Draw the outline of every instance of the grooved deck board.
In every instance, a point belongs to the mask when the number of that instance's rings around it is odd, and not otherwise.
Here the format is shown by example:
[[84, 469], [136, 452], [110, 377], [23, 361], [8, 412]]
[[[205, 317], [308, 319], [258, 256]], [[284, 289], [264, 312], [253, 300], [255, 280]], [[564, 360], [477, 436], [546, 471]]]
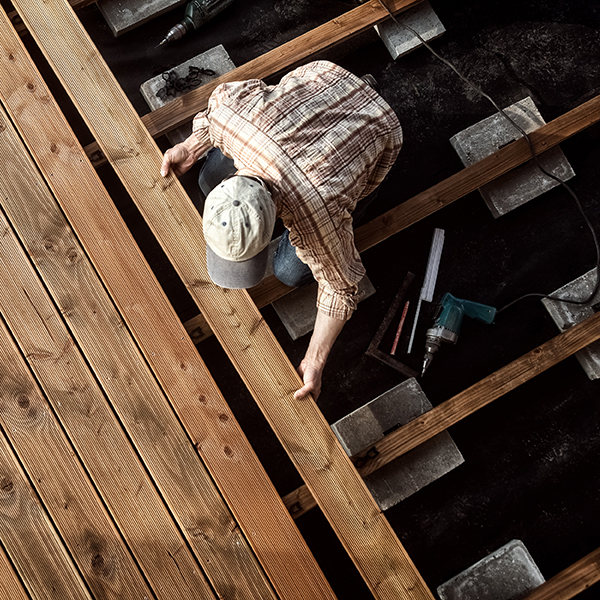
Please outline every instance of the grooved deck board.
[[389, 524], [380, 511], [312, 399], [293, 401], [293, 392], [300, 386], [300, 379], [245, 291], [219, 289], [210, 282], [206, 269], [200, 217], [177, 180], [171, 177], [164, 181], [160, 176], [161, 154], [69, 7], [63, 0], [48, 1], [42, 5], [32, 0], [17, 0], [15, 4], [28, 28], [38, 42], [84, 117], [94, 136], [170, 258], [248, 387], [317, 500], [336, 533], [376, 598], [416, 600], [433, 598]]
[[[0, 362], [2, 369], [0, 396], [2, 403], [0, 419], [5, 432], [70, 553], [95, 597], [106, 599], [120, 600], [125, 597], [142, 597], [151, 593], [70, 446], [66, 440], [51, 410], [4, 325], [0, 329]], [[2, 539], [25, 581], [45, 597], [88, 598], [87, 590], [67, 566], [70, 560], [60, 557], [67, 553], [52, 539], [54, 535], [44, 522], [46, 518], [38, 501], [25, 484], [17, 484], [16, 468], [7, 448], [3, 442], [0, 470], [13, 483], [6, 502], [2, 502]], [[21, 251], [2, 218], [0, 225], [5, 232], [0, 242], [0, 281], [5, 284], [6, 262], [15, 260]], [[33, 360], [52, 360], [40, 348]], [[2, 313], [6, 299], [2, 295]], [[60, 591], [55, 596], [52, 588]]]
[[[37, 600], [55, 600], [60, 597], [76, 600], [92, 600], [87, 590], [66, 550], [21, 468], [4, 434], [0, 432], [0, 535], [2, 543], [30, 594]], [[13, 579], [4, 577], [4, 571], [12, 568], [7, 564], [0, 569], [1, 576], [0, 590], [11, 594], [6, 596], [6, 600], [14, 600], [28, 597]], [[0, 323], [0, 354], [3, 343], [7, 340], [7, 331]], [[5, 394], [1, 393], [0, 397], [4, 399]], [[0, 382], [4, 383], [5, 375]], [[7, 559], [4, 555], [2, 563]]]
[[[93, 270], [87, 262], [55, 204], [40, 196], [43, 185], [33, 179], [31, 164], [24, 158], [13, 169], [4, 169], [2, 186], [13, 222], [29, 252], [37, 261], [37, 267], [116, 412], [195, 554], [207, 577], [219, 594], [225, 596], [233, 591], [240, 598], [263, 600], [274, 595], [247, 542], [168, 403], [126, 328], [121, 325], [122, 320]], [[79, 197], [89, 192], [83, 187], [77, 187], [71, 176], [71, 185]], [[195, 578], [195, 593], [202, 591], [202, 582]], [[180, 540], [171, 547], [172, 553], [184, 546]], [[155, 558], [169, 562], [169, 552]], [[3, 137], [6, 142], [10, 129], [6, 123]], [[202, 597], [207, 598], [212, 595], [205, 586]], [[72, 346], [68, 338], [64, 343], [65, 351]], [[68, 145], [60, 145], [61, 151], [68, 153]], [[19, 175], [32, 178], [23, 182]], [[51, 333], [47, 344], [55, 340]], [[195, 571], [192, 563], [190, 570], [193, 576]], [[55, 149], [60, 149], [58, 137]]]
[[[15, 241], [9, 260], [3, 260], [0, 278], [4, 301], [0, 300], [3, 315], [60, 422], [158, 598], [176, 600], [187, 597], [210, 599], [214, 596], [194, 558], [117, 420], [73, 339], [25, 256], [17, 249]], [[59, 289], [58, 302], [69, 320], [97, 319], [98, 331], [94, 341], [102, 350], [102, 330], [119, 327], [119, 315], [109, 313], [112, 324], [99, 318], [103, 311], [103, 290], [83, 252], [67, 225], [31, 159], [27, 155], [0, 175], [0, 191], [3, 196], [3, 208], [41, 271], [51, 274], [46, 278], [52, 288]], [[17, 156], [26, 152], [11, 124], [1, 119], [0, 150], [3, 156]], [[106, 366], [115, 380], [135, 377], [123, 362], [119, 366], [106, 360]], [[115, 395], [120, 393], [118, 383], [112, 390]], [[11, 239], [5, 234], [4, 245]], [[130, 397], [130, 393], [122, 393], [124, 398]]]
[[[2, 547], [0, 545], [0, 600], [29, 600], [29, 596], [22, 584]], [[0, 488], [3, 487], [0, 483]]]
[[[0, 96], [4, 97], [20, 130], [109, 290], [187, 429], [189, 435], [203, 457], [272, 582], [282, 599], [334, 598], [333, 592], [215, 384], [114, 206], [41, 80], [15, 36], [4, 26], [0, 31], [2, 44], [10, 50], [11, 60], [0, 60]], [[68, 281], [63, 283], [55, 279], [54, 287], [60, 295], [61, 286], [73, 293]], [[227, 535], [236, 542], [239, 534], [235, 529]], [[73, 186], [72, 173], [77, 172], [78, 186]], [[202, 532], [202, 528], [191, 527], [192, 535]], [[195, 546], [202, 541], [202, 535], [192, 542]], [[258, 592], [267, 596], [269, 592], [258, 587]], [[46, 125], [43, 129], [38, 126], [41, 117]], [[169, 423], [161, 417], [156, 422]], [[112, 320], [121, 322], [116, 314]], [[47, 275], [55, 278], [51, 269]]]

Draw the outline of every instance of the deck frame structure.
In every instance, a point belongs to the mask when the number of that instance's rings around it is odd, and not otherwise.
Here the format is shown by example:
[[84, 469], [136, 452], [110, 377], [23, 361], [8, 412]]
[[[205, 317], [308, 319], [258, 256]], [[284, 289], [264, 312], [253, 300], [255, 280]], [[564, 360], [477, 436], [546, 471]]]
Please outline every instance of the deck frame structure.
[[[178, 124], [154, 125], [151, 118], [139, 120], [65, 1], [16, 0], [15, 5], [97, 139], [98, 145], [126, 186], [219, 339], [375, 597], [416, 599], [433, 597], [313, 402], [294, 402], [292, 396], [300, 381], [248, 294], [217, 289], [210, 282], [200, 259], [204, 254], [198, 217], [177, 180], [161, 181], [157, 174], [161, 156], [151, 137]], [[72, 240], [60, 255], [75, 264], [87, 253], [117, 309], [110, 317], [142, 351], [134, 359], [148, 364], [147, 384], [165, 392], [164, 404], [182, 421], [181, 444], [189, 443], [201, 456], [231, 512], [230, 534], [237, 537], [236, 522], [249, 546], [241, 560], [252, 565], [255, 556], [267, 575], [243, 578], [241, 597], [270, 597], [270, 585], [280, 598], [334, 597], [331, 589], [316, 565], [189, 338], [128, 235], [95, 176], [83, 150], [78, 145], [35, 69], [0, 88], [0, 97], [7, 111], [0, 133], [19, 132], [46, 180], [28, 180], [22, 185], [45, 187], [56, 197], [82, 247]], [[10, 411], [1, 414], [4, 433], [1, 446], [3, 476], [1, 489], [24, 505], [25, 499], [41, 496], [43, 505], [30, 532], [46, 536], [57, 550], [50, 555], [73, 597], [117, 597], [126, 589], [161, 597], [162, 584], [151, 575], [126, 566], [131, 551], [141, 563], [147, 563], [128, 540], [116, 510], [100, 514], [110, 499], [101, 500], [103, 485], [91, 485], [89, 518], [96, 510], [106, 524], [105, 540], [112, 540], [111, 551], [95, 552], [93, 544], [78, 553], [74, 528], [56, 516], [59, 504], [44, 496], [42, 484], [31, 486], [35, 467], [24, 473], [11, 449], [21, 447], [10, 438]], [[426, 414], [416, 425], [405, 426], [382, 441], [381, 457], [399, 455], [600, 337], [598, 319], [593, 317]], [[360, 251], [381, 241], [527, 159], [524, 144], [517, 142], [491, 158], [418, 196], [356, 233]], [[41, 230], [28, 241], [24, 232], [35, 232], [35, 224], [21, 226], [15, 213], [2, 225], [15, 257], [32, 260], [34, 268], [24, 262], [19, 273], [35, 269], [53, 295], [55, 303], [74, 337], [62, 349], [80, 346], [92, 365], [91, 372], [111, 402], [124, 392], [110, 390], [111, 375], [101, 376], [102, 366], [94, 368], [90, 341], [77, 332], [76, 313], [60, 294], [64, 281], [51, 279], [60, 269], [50, 261], [44, 274], [43, 250], [54, 252], [58, 244]], [[4, 334], [4, 347], [23, 371], [12, 379], [30, 380], [27, 408], [53, 401], [50, 388], [36, 389], [36, 381], [45, 381], [23, 333], [15, 323]], [[0, 547], [0, 598], [45, 597], [44, 583], [18, 557]], [[598, 580], [597, 551], [567, 570], [530, 597], [569, 597]], [[548, 130], [549, 139], [571, 135], [598, 120], [597, 98], [570, 115], [572, 124]], [[4, 16], [0, 39], [5, 51], [1, 68], [29, 60]], [[266, 77], [307, 58], [310, 54], [267, 59], [247, 67], [246, 76]], [[75, 168], [83, 169], [97, 196], [78, 203], [69, 193], [69, 177]], [[238, 479], [248, 466], [250, 461], [254, 480], [243, 485], [261, 485], [260, 506], [243, 500]], [[148, 451], [140, 448], [141, 463], [152, 475], [146, 484], [156, 487], [177, 516], [186, 512], [166, 493], [148, 460]], [[269, 556], [292, 542], [298, 553], [294, 570]], [[108, 569], [98, 578], [98, 559], [120, 555], [118, 588]], [[210, 575], [195, 593], [222, 594], [227, 584]], [[34, 131], [32, 114], [43, 109], [53, 116], [46, 132]], [[63, 47], [52, 39], [58, 30], [81, 51], [62, 56]], [[373, 0], [363, 10], [374, 21], [386, 18]], [[193, 549], [188, 558], [210, 573], [201, 551]], [[96, 473], [89, 460], [84, 471], [74, 462], [73, 478]], [[58, 449], [79, 453], [73, 433]], [[104, 113], [120, 124], [118, 137], [106, 127]], [[264, 509], [264, 497], [275, 523], [256, 515]], [[26, 150], [13, 135], [14, 149], [26, 160]], [[92, 82], [101, 84], [101, 98], [90, 95]], [[178, 120], [191, 117], [194, 104], [186, 106]], [[273, 361], [259, 374], [263, 352]], [[120, 421], [125, 427], [136, 420], [121, 412]], [[496, 391], [482, 403], [477, 401], [491, 386]], [[415, 2], [392, 2], [396, 11]], [[384, 463], [369, 460], [365, 473]], [[59, 345], [50, 356], [63, 361]], [[176, 519], [180, 531], [190, 533], [183, 521]], [[549, 145], [541, 133], [537, 148]], [[9, 307], [3, 307], [2, 315], [8, 323]], [[155, 329], [162, 319], [169, 325]], [[19, 255], [19, 243], [28, 250]], [[60, 339], [58, 329], [49, 337]], [[27, 511], [34, 515], [35, 501]]]

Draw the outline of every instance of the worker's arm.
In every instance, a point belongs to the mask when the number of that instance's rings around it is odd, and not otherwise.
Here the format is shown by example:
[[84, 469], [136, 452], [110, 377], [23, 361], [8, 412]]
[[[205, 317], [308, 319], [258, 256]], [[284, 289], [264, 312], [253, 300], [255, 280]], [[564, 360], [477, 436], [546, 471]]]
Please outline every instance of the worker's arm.
[[196, 133], [192, 133], [187, 139], [171, 148], [165, 152], [161, 168], [161, 175], [165, 178], [171, 170], [178, 178], [187, 172], [195, 163], [210, 147], [210, 142], [200, 140]]
[[298, 372], [304, 381], [304, 386], [293, 394], [295, 399], [301, 399], [310, 393], [316, 401], [321, 391], [322, 373], [332, 347], [345, 324], [345, 320], [337, 319], [318, 311], [314, 329], [306, 354], [298, 368]]

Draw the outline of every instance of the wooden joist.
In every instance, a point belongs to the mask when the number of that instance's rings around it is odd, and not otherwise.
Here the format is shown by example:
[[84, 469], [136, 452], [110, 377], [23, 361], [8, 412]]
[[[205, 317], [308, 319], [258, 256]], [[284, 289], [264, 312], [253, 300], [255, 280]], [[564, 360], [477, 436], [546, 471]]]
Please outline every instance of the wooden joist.
[[[531, 155], [525, 140], [517, 140], [482, 160], [409, 199], [357, 229], [355, 233], [355, 243], [359, 252], [363, 252], [477, 189], [530, 159]], [[530, 134], [536, 152], [540, 153], [551, 148], [600, 121], [600, 95], [586, 102], [536, 130]], [[249, 291], [251, 296], [259, 308], [271, 303], [293, 290], [271, 276]], [[185, 323], [186, 329], [196, 344], [211, 335], [210, 329], [202, 315], [197, 315]]]
[[[371, 447], [352, 457], [361, 476], [365, 477], [397, 458], [401, 456], [507, 393], [559, 363], [600, 338], [600, 312], [594, 316], [570, 328], [457, 395], [389, 434]], [[285, 502], [295, 519], [317, 505], [305, 485], [283, 497]]]
[[[0, 41], [7, 52], [0, 64], [0, 93], [31, 152], [84, 244], [105, 284], [183, 422], [192, 441], [204, 459], [281, 599], [317, 599], [334, 597], [328, 583], [219, 391], [112, 202], [18, 39], [5, 21], [0, 29]], [[211, 519], [218, 519], [219, 510], [213, 517], [189, 518], [184, 524], [192, 546], [204, 543], [220, 546], [218, 551], [224, 551], [223, 542], [212, 539], [221, 534], [241, 548], [245, 543], [236, 527], [227, 528], [231, 518], [221, 518], [222, 524], [210, 525]], [[165, 467], [175, 472], [184, 467], [189, 473], [181, 476], [181, 485], [188, 485], [190, 476], [195, 481], [202, 466], [191, 461], [183, 439], [171, 444], [180, 455], [171, 457], [168, 439], [161, 435], [156, 439], [159, 463], [163, 443]], [[140, 420], [132, 413], [124, 419], [138, 429], [144, 423], [153, 428], [158, 424], [167, 431], [174, 429], [173, 417], [159, 407], [140, 411], [140, 397], [131, 397], [132, 409], [153, 418]], [[105, 328], [122, 330], [121, 316], [110, 313], [102, 322], [97, 306], [90, 306], [87, 313], [90, 319], [80, 319], [80, 328], [88, 322], [96, 327], [88, 336], [106, 342]], [[56, 278], [61, 262], [71, 265], [73, 243], [64, 237], [67, 225], [55, 226], [61, 237], [55, 265], [49, 264], [47, 276]], [[190, 517], [204, 501], [202, 491], [190, 496], [174, 481], [165, 492], [168, 499], [175, 492], [187, 506]], [[36, 237], [31, 225], [33, 254], [45, 255], [44, 242], [53, 222], [61, 222], [57, 210]], [[63, 284], [69, 295], [78, 293], [69, 282], [54, 280], [53, 287], [59, 295]], [[237, 574], [232, 556], [232, 575], [241, 581], [232, 587], [240, 588], [252, 572], [250, 564], [247, 574]], [[129, 364], [128, 356], [114, 355], [109, 346], [104, 351], [107, 357]], [[127, 410], [129, 392], [125, 388], [120, 411]], [[128, 353], [135, 355], [130, 342], [124, 339], [114, 343], [129, 348]], [[45, 215], [50, 209], [30, 206], [28, 210]], [[256, 584], [256, 592], [269, 597], [269, 592]], [[102, 295], [95, 286], [92, 299]], [[15, 220], [20, 218], [19, 207], [15, 206]], [[63, 297], [63, 305], [69, 305], [69, 297]], [[93, 284], [86, 279], [85, 291]]]
[[[175, 99], [164, 106], [142, 117], [142, 121], [153, 137], [158, 137], [191, 120], [197, 112], [206, 108], [211, 92], [222, 83], [256, 78], [263, 79], [281, 73], [316, 55], [321, 54], [325, 51], [367, 30], [390, 17], [378, 0], [369, 0], [363, 4], [308, 32], [270, 51], [186, 94]], [[422, 0], [386, 0], [386, 4], [392, 13], [398, 13], [419, 4]]]
[[570, 600], [600, 581], [600, 549], [597, 549], [547, 581], [521, 599], [523, 600]]
[[[222, 290], [211, 283], [205, 265], [205, 248], [199, 215], [177, 180], [171, 176], [164, 181], [160, 176], [162, 155], [65, 1], [56, 0], [41, 4], [35, 0], [16, 0], [15, 6], [67, 89], [96, 139], [185, 283], [249, 389], [318, 502], [328, 520], [376, 598], [411, 600], [433, 599], [431, 594], [387, 521], [383, 516], [314, 402], [310, 399], [295, 401], [292, 394], [302, 384], [297, 374], [249, 297], [243, 290]], [[223, 448], [233, 461], [237, 459], [230, 448]], [[87, 205], [87, 197], [81, 197], [79, 203]]]

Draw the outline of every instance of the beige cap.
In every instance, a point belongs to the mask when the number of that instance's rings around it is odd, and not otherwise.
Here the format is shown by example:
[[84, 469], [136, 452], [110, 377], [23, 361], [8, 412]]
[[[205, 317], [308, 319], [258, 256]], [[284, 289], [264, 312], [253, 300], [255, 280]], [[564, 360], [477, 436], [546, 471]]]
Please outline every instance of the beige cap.
[[269, 192], [263, 183], [253, 178], [244, 176], [234, 176], [224, 181], [214, 188], [206, 198], [203, 220], [204, 235], [207, 245], [207, 261], [210, 278], [218, 285], [229, 288], [251, 288], [262, 280], [266, 267], [268, 245], [271, 239], [276, 219], [276, 208]]

